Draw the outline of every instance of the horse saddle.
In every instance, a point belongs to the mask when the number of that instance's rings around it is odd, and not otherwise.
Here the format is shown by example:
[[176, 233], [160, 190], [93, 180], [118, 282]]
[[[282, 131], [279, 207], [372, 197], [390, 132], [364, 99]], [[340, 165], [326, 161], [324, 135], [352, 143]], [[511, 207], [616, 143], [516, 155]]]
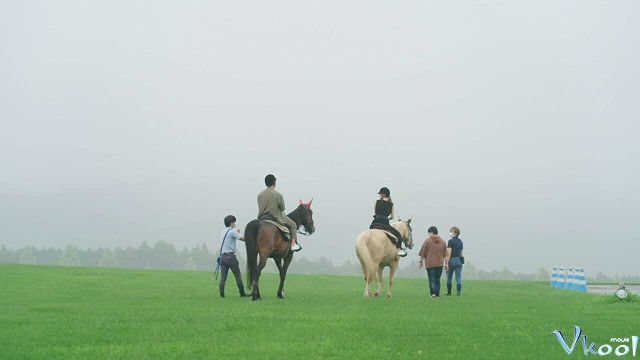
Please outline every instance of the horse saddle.
[[264, 215], [260, 217], [260, 220], [263, 221], [270, 223], [274, 225], [279, 229], [286, 241], [291, 241], [291, 237], [290, 230], [285, 226], [279, 223], [270, 215]]
[[370, 229], [375, 229], [383, 231], [394, 245], [398, 243], [399, 239], [389, 231], [388, 230], [384, 225], [374, 224], [372, 225], [371, 225]]

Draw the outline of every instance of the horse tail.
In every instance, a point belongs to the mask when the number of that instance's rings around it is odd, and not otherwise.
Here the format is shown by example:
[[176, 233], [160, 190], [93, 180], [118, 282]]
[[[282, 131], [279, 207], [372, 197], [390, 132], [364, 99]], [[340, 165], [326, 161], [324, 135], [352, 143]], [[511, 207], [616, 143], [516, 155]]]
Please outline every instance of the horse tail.
[[260, 221], [256, 219], [248, 223], [245, 229], [245, 242], [247, 258], [247, 289], [252, 291], [252, 285], [256, 277], [257, 271], [257, 238]]
[[373, 261], [366, 239], [367, 236], [366, 233], [361, 233], [358, 237], [356, 241], [356, 253], [363, 267], [366, 271], [365, 278], [370, 279], [374, 282], [376, 279], [376, 270], [374, 266]]

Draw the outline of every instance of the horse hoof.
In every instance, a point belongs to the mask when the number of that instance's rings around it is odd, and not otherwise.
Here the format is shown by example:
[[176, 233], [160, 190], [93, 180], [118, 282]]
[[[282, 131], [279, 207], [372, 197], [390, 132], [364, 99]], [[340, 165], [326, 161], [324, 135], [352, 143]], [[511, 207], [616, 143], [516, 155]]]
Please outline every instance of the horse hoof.
[[391, 298], [391, 294], [387, 294], [387, 297], [390, 298]]
[[375, 293], [374, 296], [375, 297], [379, 297], [379, 293]]
[[283, 299], [284, 299], [284, 298], [283, 294], [278, 294], [278, 296], [277, 294], [278, 298]]

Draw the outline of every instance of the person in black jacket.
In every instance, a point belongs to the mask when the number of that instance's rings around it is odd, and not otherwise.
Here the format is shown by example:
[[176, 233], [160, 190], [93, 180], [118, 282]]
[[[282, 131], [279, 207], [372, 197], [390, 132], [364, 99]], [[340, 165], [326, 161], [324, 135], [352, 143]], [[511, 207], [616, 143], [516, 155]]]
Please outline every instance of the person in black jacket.
[[369, 227], [372, 229], [376, 228], [385, 230], [390, 232], [397, 237], [396, 247], [398, 248], [398, 255], [403, 257], [407, 255], [406, 251], [402, 249], [401, 245], [402, 243], [402, 239], [401, 234], [388, 222], [394, 218], [394, 205], [390, 197], [390, 190], [386, 187], [382, 187], [378, 193], [380, 198], [376, 201], [374, 209], [374, 219]]

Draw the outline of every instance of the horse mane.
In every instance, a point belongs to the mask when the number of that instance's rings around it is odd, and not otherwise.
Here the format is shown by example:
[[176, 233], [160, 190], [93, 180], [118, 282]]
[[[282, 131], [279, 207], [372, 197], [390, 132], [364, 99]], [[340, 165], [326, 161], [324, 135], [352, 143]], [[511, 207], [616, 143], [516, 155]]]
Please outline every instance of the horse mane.
[[[391, 226], [395, 228], [401, 235], [403, 239], [408, 239], [409, 234], [409, 230], [407, 226], [406, 227], [407, 224], [400, 220], [391, 224]], [[404, 224], [406, 226], [401, 226]]]
[[294, 221], [298, 226], [300, 225], [302, 221], [302, 217], [303, 217], [305, 212], [304, 205], [300, 204], [297, 208], [287, 215], [290, 219]]

